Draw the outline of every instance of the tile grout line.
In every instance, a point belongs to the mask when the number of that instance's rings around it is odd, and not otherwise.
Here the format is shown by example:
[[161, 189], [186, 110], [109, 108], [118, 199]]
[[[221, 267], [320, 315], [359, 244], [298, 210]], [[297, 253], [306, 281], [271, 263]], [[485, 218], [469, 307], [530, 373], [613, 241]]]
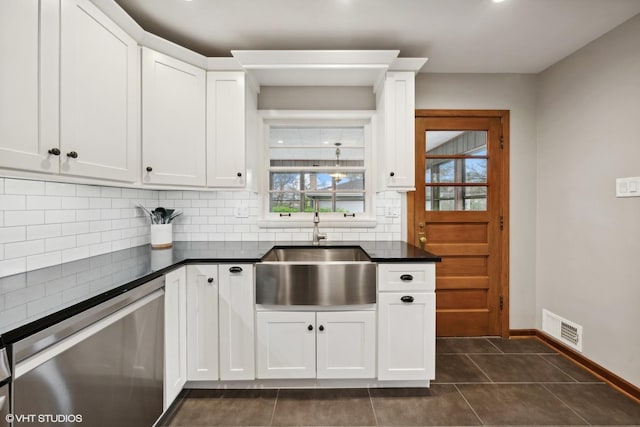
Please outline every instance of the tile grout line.
[[574, 382], [577, 383], [578, 381], [573, 377], [569, 374], [559, 367], [555, 365], [549, 361], [547, 361], [545, 357], [544, 357], [540, 354], [538, 354], [538, 357], [546, 363], [554, 368], [566, 376]]
[[495, 383], [491, 377], [468, 355], [470, 354], [465, 354], [465, 355], [478, 369], [490, 382], [491, 383]]
[[377, 416], [375, 410], [370, 392], [370, 387], [368, 387], [367, 390], [370, 402], [370, 403], [374, 417], [375, 425], [378, 426], [379, 426], [378, 419], [377, 421]]
[[275, 412], [279, 395], [280, 389], [281, 388], [278, 388], [276, 393], [276, 397], [274, 401], [274, 405], [271, 416], [269, 424], [270, 427], [271, 425], [272, 427], [275, 414]]
[[472, 411], [479, 421], [480, 421], [481, 425], [486, 425], [484, 422], [470, 403], [459, 388], [457, 384], [454, 384], [454, 386], [457, 391]]
[[500, 353], [505, 354], [507, 354], [504, 351], [497, 346], [490, 340], [487, 338], [484, 339], [488, 342], [500, 352]]
[[570, 410], [577, 416], [587, 424], [585, 425], [592, 425], [590, 422], [583, 417], [572, 407], [561, 399], [561, 398], [554, 393], [549, 389], [548, 389], [544, 383], [540, 383], [540, 387], [541, 386], [554, 397]]

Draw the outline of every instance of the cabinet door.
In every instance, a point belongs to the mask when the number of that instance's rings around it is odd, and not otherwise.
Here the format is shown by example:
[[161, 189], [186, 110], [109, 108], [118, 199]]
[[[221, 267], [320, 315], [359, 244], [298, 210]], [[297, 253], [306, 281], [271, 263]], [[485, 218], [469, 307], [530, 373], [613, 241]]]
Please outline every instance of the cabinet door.
[[375, 378], [375, 311], [362, 311], [348, 312], [317, 312], [317, 378]]
[[60, 171], [65, 174], [132, 182], [137, 180], [139, 165], [140, 54], [136, 41], [127, 34], [88, 0], [63, 0], [61, 15], [61, 55], [60, 150]]
[[150, 184], [162, 184], [204, 186], [206, 182], [205, 114], [206, 75], [204, 70], [143, 47], [142, 55], [143, 103], [142, 107], [143, 127], [143, 182]]
[[59, 149], [58, 102], [59, 70], [59, 6], [57, 2], [30, 0], [0, 1], [0, 167], [56, 173], [59, 167], [58, 156], [48, 154], [48, 149]]
[[316, 374], [315, 367], [316, 350], [315, 312], [257, 312], [257, 378], [268, 379], [315, 378]]
[[414, 162], [415, 102], [415, 78], [413, 72], [389, 72], [386, 77], [383, 90], [378, 103], [378, 111], [382, 115], [383, 135], [381, 139], [383, 155], [379, 157], [381, 162], [380, 171], [384, 186], [391, 189], [412, 190], [415, 186], [414, 172], [415, 168]]
[[[435, 295], [431, 293], [380, 293], [378, 300], [378, 379], [383, 380], [427, 380], [435, 378]], [[402, 297], [412, 297], [412, 302], [403, 302]]]
[[245, 149], [245, 76], [243, 72], [207, 72], [207, 185], [219, 187], [244, 187], [246, 178]]
[[220, 380], [255, 380], [254, 322], [254, 280], [253, 265], [247, 264], [221, 264], [219, 267], [220, 289]]
[[187, 370], [186, 350], [187, 342], [186, 333], [187, 329], [186, 300], [186, 270], [184, 266], [165, 275], [165, 344], [164, 348], [165, 354], [164, 361], [165, 365], [164, 376], [164, 411], [168, 408], [180, 392], [186, 382]]
[[218, 265], [187, 265], [187, 380], [208, 380], [213, 381], [218, 380], [218, 289], [219, 284], [218, 277]]

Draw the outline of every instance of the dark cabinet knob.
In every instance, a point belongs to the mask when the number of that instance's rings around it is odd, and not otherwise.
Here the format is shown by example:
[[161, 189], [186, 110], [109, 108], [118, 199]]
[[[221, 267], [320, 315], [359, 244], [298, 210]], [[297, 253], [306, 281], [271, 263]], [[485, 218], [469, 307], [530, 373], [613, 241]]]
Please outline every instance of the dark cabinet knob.
[[209, 277], [207, 280], [208, 283], [212, 283], [214, 282], [214, 278], [213, 277]]
[[149, 166], [147, 166], [146, 169], [147, 172], [152, 172], [153, 168]]
[[48, 150], [48, 153], [52, 155], [59, 156], [61, 153], [59, 149], [57, 148], [53, 148]]
[[239, 273], [243, 271], [242, 267], [234, 266], [229, 268], [229, 272], [234, 273]]
[[395, 176], [395, 174], [392, 170], [392, 172], [390, 172], [390, 176], [393, 177]]
[[308, 330], [311, 331], [313, 330], [313, 326], [312, 325], [308, 325]]
[[242, 177], [242, 173], [240, 172], [238, 172], [237, 175], [238, 177]]
[[413, 280], [413, 276], [409, 274], [404, 274], [400, 276], [400, 279], [403, 281], [411, 281]]
[[67, 157], [75, 159], [78, 158], [78, 153], [74, 151], [70, 151], [72, 152], [67, 153]]
[[324, 329], [325, 329], [323, 325], [320, 325], [319, 327], [319, 331], [324, 331]]
[[410, 296], [403, 296], [400, 298], [402, 302], [406, 303], [410, 303], [414, 302], [414, 297]]

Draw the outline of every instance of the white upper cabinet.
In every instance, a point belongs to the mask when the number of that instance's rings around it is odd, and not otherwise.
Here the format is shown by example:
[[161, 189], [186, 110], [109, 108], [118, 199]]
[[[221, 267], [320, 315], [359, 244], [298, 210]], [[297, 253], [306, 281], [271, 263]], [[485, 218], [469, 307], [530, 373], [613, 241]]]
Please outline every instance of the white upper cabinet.
[[379, 148], [379, 173], [381, 178], [380, 189], [393, 189], [401, 191], [413, 191], [415, 186], [414, 144], [415, 120], [415, 76], [413, 72], [388, 72], [382, 86], [378, 88], [377, 99]]
[[245, 154], [246, 96], [250, 96], [250, 92], [246, 88], [244, 72], [207, 72], [207, 185], [214, 187], [245, 187], [247, 174]]
[[60, 84], [60, 171], [66, 174], [79, 176], [131, 182], [136, 181], [139, 168], [139, 83], [139, 51], [136, 41], [87, 0], [63, 0], [61, 13]]
[[0, 1], [0, 167], [51, 173], [58, 173], [59, 161], [57, 155], [47, 153], [51, 148], [55, 154], [59, 150], [58, 103], [59, 35], [59, 5], [55, 2], [32, 0]]
[[202, 69], [149, 49], [142, 48], [142, 85], [143, 89], [142, 116], [143, 149], [142, 176], [143, 183], [194, 186], [206, 186], [205, 104], [206, 90], [206, 72]]

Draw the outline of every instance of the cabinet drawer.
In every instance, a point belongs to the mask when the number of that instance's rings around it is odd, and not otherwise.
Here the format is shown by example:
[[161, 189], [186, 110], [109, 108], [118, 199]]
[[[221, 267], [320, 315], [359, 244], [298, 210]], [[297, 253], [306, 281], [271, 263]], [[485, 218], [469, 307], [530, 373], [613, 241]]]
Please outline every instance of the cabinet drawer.
[[394, 264], [378, 264], [378, 287], [379, 291], [435, 291], [435, 264]]

